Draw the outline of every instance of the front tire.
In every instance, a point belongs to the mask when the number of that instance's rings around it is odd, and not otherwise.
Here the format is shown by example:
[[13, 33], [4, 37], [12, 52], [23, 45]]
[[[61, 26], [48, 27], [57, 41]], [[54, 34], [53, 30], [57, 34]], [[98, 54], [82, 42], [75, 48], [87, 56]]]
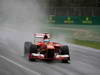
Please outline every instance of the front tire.
[[30, 61], [35, 61], [34, 57], [33, 59], [32, 56], [31, 54], [33, 53], [37, 53], [37, 46], [33, 44], [30, 42], [25, 42], [24, 45], [24, 56]]
[[24, 45], [24, 55], [25, 57], [29, 54], [30, 48], [32, 44], [31, 42], [25, 42]]
[[62, 46], [61, 49], [61, 55], [69, 55], [69, 57], [62, 60], [63, 63], [69, 63], [70, 57], [69, 51], [69, 47], [65, 45], [66, 46]]

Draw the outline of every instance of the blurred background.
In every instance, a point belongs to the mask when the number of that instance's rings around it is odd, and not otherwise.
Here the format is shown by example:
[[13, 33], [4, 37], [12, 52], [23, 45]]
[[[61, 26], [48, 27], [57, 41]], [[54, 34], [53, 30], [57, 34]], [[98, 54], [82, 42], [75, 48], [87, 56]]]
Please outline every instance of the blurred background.
[[100, 14], [100, 7], [99, 9], [100, 5], [100, 0], [38, 0], [39, 3], [40, 1], [43, 8], [47, 8], [48, 15], [64, 16], [100, 16], [99, 12]]

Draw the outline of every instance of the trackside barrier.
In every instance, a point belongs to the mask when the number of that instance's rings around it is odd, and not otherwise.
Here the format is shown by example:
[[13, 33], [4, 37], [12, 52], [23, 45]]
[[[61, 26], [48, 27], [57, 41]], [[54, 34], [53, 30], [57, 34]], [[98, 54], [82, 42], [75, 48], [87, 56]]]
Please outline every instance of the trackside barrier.
[[48, 17], [48, 23], [53, 24], [76, 24], [83, 25], [81, 24], [86, 25], [100, 25], [100, 16], [56, 16], [52, 15]]

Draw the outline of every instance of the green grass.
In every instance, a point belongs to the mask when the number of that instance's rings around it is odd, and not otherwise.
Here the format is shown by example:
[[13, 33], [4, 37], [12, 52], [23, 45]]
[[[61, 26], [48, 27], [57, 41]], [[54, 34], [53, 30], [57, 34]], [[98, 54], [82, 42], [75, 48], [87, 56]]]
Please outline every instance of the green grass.
[[75, 39], [75, 41], [74, 39], [72, 43], [85, 46], [97, 49], [100, 49], [100, 42], [90, 41], [85, 40], [81, 40]]

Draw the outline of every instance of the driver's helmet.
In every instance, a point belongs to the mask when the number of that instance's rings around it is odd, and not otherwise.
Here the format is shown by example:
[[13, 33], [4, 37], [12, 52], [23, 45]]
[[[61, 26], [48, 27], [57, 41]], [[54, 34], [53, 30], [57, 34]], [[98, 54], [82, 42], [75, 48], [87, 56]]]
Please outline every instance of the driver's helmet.
[[51, 40], [47, 39], [42, 40], [46, 43], [51, 42], [49, 41]]

